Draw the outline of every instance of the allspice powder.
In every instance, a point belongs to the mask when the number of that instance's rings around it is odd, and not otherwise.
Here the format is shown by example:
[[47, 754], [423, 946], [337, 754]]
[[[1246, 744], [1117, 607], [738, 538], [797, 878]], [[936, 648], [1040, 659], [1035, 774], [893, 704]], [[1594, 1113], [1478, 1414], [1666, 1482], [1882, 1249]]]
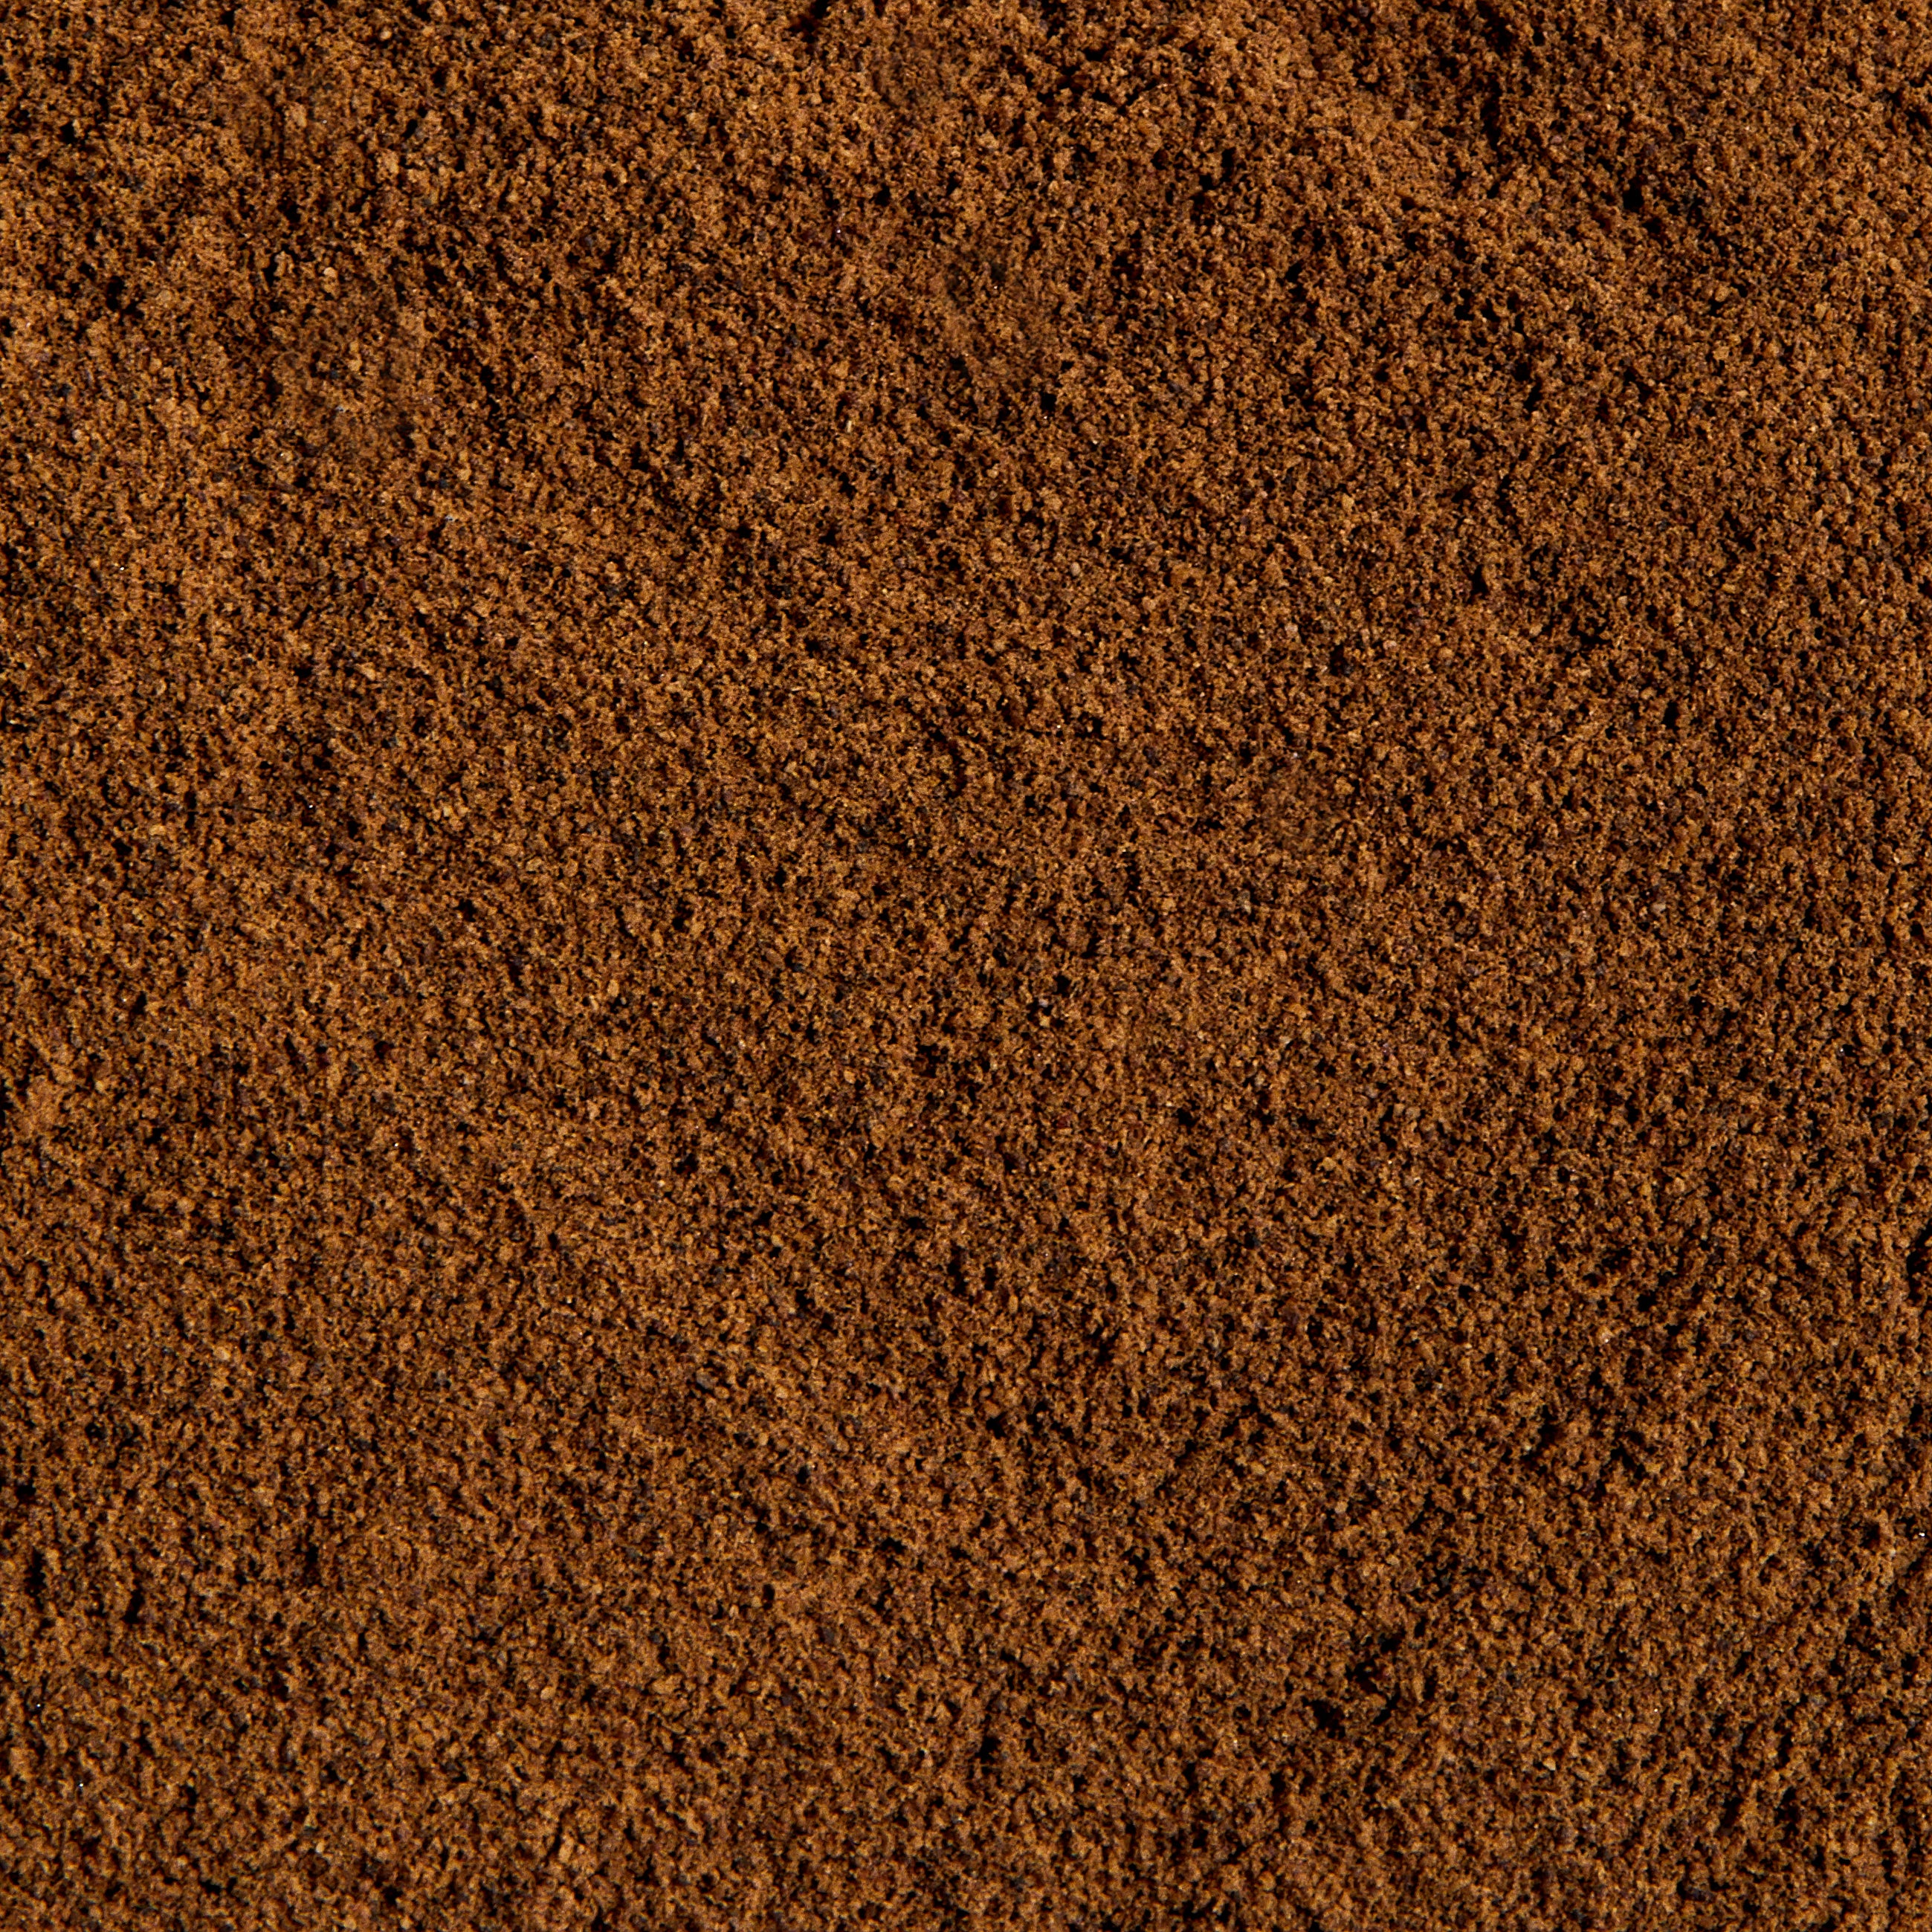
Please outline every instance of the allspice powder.
[[502, 6], [182, 3], [8, 12], [0, 90], [0, 1923], [22, 1928], [1907, 1928], [1929, 1920], [1926, 1706], [1928, 608], [1932, 26], [1925, 8], [1466, 4]]

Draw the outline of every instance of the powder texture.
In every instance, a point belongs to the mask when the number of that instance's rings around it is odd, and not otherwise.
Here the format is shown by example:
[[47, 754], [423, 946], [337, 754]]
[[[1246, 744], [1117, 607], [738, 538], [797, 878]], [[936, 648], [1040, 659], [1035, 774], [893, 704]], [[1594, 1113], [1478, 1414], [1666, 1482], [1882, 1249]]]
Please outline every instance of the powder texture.
[[23, 1928], [1904, 1928], [1928, 1924], [1927, 1695], [1928, 682], [1932, 29], [1925, 6], [1034, 4], [112, 5], [85, 15], [26, 0], [0, 36], [0, 1924]]

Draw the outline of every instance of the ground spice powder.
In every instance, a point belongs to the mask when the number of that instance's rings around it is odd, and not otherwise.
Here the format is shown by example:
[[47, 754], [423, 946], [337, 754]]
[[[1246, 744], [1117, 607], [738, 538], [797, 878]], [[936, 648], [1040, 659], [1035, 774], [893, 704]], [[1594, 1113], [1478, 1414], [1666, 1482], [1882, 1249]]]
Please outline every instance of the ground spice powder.
[[26, 0], [0, 41], [0, 1923], [22, 1928], [1904, 1928], [1928, 1923], [1927, 1749], [1928, 608], [1932, 31], [1925, 6], [1026, 4], [128, 4], [67, 13]]

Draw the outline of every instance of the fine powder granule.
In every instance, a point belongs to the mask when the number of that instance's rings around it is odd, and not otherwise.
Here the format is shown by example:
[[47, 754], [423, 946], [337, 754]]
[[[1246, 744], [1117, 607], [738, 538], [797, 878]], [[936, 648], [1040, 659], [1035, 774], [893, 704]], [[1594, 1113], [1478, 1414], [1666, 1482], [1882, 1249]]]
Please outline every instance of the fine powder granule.
[[1928, 1925], [1927, 1186], [1932, 70], [1928, 8], [1381, 0], [1319, 7], [734, 0], [652, 6], [110, 4], [82, 14], [26, 0], [0, 44], [0, 1924], [10, 1928], [632, 1929], [1892, 1928]]

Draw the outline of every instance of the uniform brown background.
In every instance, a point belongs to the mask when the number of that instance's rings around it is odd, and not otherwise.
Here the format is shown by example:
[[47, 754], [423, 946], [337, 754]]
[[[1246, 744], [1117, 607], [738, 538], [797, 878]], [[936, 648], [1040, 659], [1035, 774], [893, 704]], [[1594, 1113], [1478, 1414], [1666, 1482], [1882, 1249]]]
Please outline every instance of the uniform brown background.
[[6, 15], [0, 292], [4, 913], [0, 913], [0, 1922], [23, 1927], [1903, 1927], [1927, 1924], [1925, 1420], [1928, 340], [1932, 46], [1924, 8], [917, 6], [208, 8]]

